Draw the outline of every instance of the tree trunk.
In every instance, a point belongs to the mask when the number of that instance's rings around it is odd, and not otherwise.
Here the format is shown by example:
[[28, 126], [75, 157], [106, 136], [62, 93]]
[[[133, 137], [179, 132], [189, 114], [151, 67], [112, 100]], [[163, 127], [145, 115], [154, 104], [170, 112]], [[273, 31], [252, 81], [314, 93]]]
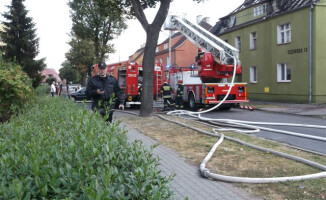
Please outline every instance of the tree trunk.
[[152, 24], [148, 24], [148, 22], [142, 8], [140, 0], [131, 0], [131, 1], [136, 18], [138, 19], [145, 31], [147, 36], [146, 40], [146, 44], [144, 49], [143, 66], [143, 90], [141, 98], [140, 117], [148, 117], [152, 115], [153, 109], [153, 79], [154, 67], [155, 51], [157, 44], [160, 30], [167, 16], [170, 4], [170, 0], [160, 0], [160, 6], [158, 11]]
[[159, 31], [160, 30], [156, 31], [151, 28], [149, 28], [147, 34], [146, 44], [144, 49], [143, 66], [143, 87], [141, 99], [140, 116], [143, 117], [150, 117], [153, 111], [153, 81], [154, 65], [155, 51], [159, 35]]

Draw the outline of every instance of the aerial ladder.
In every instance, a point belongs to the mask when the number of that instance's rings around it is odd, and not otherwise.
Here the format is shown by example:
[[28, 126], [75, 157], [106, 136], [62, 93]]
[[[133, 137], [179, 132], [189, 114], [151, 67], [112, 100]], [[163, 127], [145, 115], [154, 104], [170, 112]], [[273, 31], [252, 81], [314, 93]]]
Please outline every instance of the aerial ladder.
[[[177, 15], [169, 15], [164, 26], [166, 30], [176, 30], [180, 32], [189, 40], [199, 48], [198, 54], [196, 58], [198, 72], [198, 76], [202, 82], [201, 84], [191, 84], [191, 77], [183, 75], [182, 77], [190, 77], [187, 85], [187, 80], [183, 80], [184, 84], [184, 101], [188, 102], [188, 106], [193, 110], [199, 105], [207, 105], [219, 103], [226, 95], [230, 84], [224, 82], [225, 80], [232, 77], [235, 71], [235, 75], [240, 75], [242, 71], [239, 58], [239, 50], [230, 45], [221, 39], [217, 37], [197, 24], [191, 22], [185, 18]], [[240, 102], [248, 102], [247, 97], [246, 83], [233, 83], [229, 97], [224, 102], [228, 104], [227, 108], [239, 105]]]
[[234, 57], [239, 64], [239, 51], [235, 48], [219, 38], [214, 35], [200, 26], [191, 22], [185, 18], [175, 15], [169, 15], [165, 24], [165, 29], [170, 30], [176, 30], [182, 33], [188, 39], [194, 44], [198, 47], [203, 49], [207, 52], [211, 52], [214, 57], [215, 61], [222, 64], [230, 64], [230, 60]]

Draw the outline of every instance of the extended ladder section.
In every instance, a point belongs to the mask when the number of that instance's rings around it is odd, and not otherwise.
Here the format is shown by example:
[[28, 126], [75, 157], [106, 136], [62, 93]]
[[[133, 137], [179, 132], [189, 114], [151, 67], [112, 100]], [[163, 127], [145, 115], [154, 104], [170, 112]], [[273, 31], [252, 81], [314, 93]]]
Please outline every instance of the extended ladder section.
[[214, 57], [215, 61], [221, 64], [228, 64], [233, 61], [232, 57], [236, 58], [238, 65], [239, 63], [239, 51], [224, 41], [220, 39], [208, 31], [198, 25], [193, 23], [186, 19], [175, 15], [169, 15], [165, 23], [165, 29], [170, 30], [177, 30], [179, 31], [198, 47], [203, 48], [206, 52], [211, 52]]

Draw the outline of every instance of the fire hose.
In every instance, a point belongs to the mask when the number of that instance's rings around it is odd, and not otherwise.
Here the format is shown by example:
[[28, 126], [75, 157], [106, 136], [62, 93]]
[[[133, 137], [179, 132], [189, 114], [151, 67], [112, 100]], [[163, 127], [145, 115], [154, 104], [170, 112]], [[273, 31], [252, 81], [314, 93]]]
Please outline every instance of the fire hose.
[[[218, 134], [217, 129], [213, 129], [214, 134], [199, 130], [196, 128], [194, 129], [202, 133], [214, 136], [219, 136], [220, 138], [218, 142], [213, 146], [211, 150], [202, 162], [200, 166], [200, 171], [202, 176], [204, 177], [222, 181], [231, 182], [254, 183], [270, 183], [275, 182], [294, 181], [326, 177], [326, 166], [301, 158], [268, 149], [250, 144], [230, 137], [226, 137], [222, 134]], [[264, 178], [255, 178], [241, 177], [227, 176], [216, 174], [210, 173], [208, 169], [205, 167], [207, 162], [208, 162], [217, 148], [223, 141], [224, 137], [228, 139], [253, 148], [258, 150], [272, 153], [289, 159], [298, 161], [305, 164], [312, 166], [324, 171], [319, 173], [312, 174], [299, 176], [286, 177]], [[235, 57], [233, 57], [234, 63], [233, 75], [229, 89], [227, 93], [221, 102], [215, 106], [207, 110], [196, 112], [183, 110], [171, 111], [166, 114], [171, 115], [187, 115], [198, 118], [203, 121], [216, 121], [239, 126], [247, 129], [249, 128], [252, 130], [230, 129], [219, 129], [219, 131], [232, 131], [249, 133], [252, 132], [257, 132], [261, 130], [266, 130], [280, 133], [313, 139], [322, 141], [326, 141], [326, 138], [315, 136], [311, 136], [303, 134], [280, 130], [256, 126], [250, 125], [251, 124], [259, 124], [285, 126], [293, 126], [302, 127], [317, 128], [326, 129], [326, 126], [320, 126], [300, 124], [280, 123], [254, 122], [226, 119], [213, 119], [202, 117], [201, 118], [201, 114], [209, 112], [218, 108], [228, 97], [234, 84], [237, 62]], [[165, 119], [174, 123], [181, 124], [181, 123]], [[187, 124], [186, 127], [191, 128]], [[164, 118], [161, 115], [160, 118]]]
[[[261, 130], [266, 130], [275, 132], [285, 134], [301, 137], [323, 141], [326, 141], [325, 137], [311, 136], [303, 134], [280, 130], [262, 127], [253, 125], [265, 125], [286, 126], [290, 126], [314, 128], [326, 129], [326, 126], [311, 125], [303, 124], [277, 123], [244, 121], [228, 119], [214, 119], [202, 117], [201, 114], [209, 112], [219, 107], [227, 98], [233, 86], [234, 82], [236, 67], [236, 60], [233, 56], [234, 62], [234, 70], [232, 80], [228, 92], [220, 103], [210, 109], [198, 112], [183, 110], [171, 111], [166, 114], [169, 115], [175, 115], [179, 116], [186, 115], [204, 121], [212, 121], [226, 124], [238, 128], [233, 128], [213, 129], [213, 133], [201, 130], [182, 123], [170, 120], [160, 115], [156, 115], [157, 117], [180, 125], [194, 130], [204, 134], [221, 138], [214, 145], [200, 165], [200, 172], [203, 177], [221, 181], [229, 182], [250, 183], [270, 183], [290, 181], [295, 181], [320, 178], [326, 177], [326, 166], [309, 160], [273, 150], [258, 146], [218, 133], [218, 131], [233, 131], [243, 133], [249, 133], [258, 132]], [[262, 151], [272, 153], [279, 156], [305, 164], [314, 167], [323, 171], [324, 172], [298, 176], [265, 178], [256, 178], [242, 177], [228, 176], [211, 173], [206, 167], [207, 163], [211, 158], [219, 145], [223, 142], [224, 138], [237, 143]], [[125, 113], [136, 114], [130, 112]], [[242, 129], [238, 129], [239, 126]]]

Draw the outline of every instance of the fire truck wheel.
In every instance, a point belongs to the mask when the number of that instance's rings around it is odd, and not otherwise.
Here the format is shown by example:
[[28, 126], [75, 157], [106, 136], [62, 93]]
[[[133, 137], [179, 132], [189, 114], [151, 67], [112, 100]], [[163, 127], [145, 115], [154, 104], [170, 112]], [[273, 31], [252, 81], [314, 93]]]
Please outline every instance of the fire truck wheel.
[[194, 95], [193, 93], [189, 93], [188, 100], [188, 104], [189, 110], [196, 111], [197, 108]]
[[231, 109], [231, 105], [224, 105], [222, 104], [219, 108], [219, 110], [230, 110]]

